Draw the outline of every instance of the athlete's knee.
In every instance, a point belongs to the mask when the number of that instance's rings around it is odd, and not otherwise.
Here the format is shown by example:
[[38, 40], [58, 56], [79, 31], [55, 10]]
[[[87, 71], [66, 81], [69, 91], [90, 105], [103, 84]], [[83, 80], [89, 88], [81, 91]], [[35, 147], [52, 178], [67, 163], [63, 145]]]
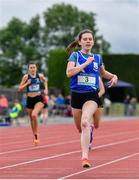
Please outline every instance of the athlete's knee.
[[81, 129], [84, 130], [90, 127], [90, 122], [89, 124], [88, 120], [82, 120], [81, 125]]
[[37, 119], [37, 115], [38, 116], [36, 112], [34, 110], [32, 113], [32, 117], [33, 119]]

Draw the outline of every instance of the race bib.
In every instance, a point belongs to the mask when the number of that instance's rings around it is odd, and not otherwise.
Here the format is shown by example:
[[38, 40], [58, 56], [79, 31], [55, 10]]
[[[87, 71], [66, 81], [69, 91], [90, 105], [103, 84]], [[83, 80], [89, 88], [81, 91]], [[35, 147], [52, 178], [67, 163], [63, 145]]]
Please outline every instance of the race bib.
[[96, 82], [96, 77], [92, 76], [82, 75], [78, 75], [77, 81], [78, 85], [84, 85], [89, 86], [87, 85], [91, 86], [95, 86]]
[[35, 84], [34, 86], [33, 84], [29, 86], [29, 91], [39, 91], [40, 89], [40, 88], [39, 84]]

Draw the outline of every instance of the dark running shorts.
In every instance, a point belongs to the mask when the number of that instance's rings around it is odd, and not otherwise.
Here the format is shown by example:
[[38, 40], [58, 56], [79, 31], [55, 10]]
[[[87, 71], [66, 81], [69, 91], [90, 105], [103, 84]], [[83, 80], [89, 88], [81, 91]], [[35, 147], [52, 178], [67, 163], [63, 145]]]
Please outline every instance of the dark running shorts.
[[99, 97], [98, 108], [103, 108], [103, 97]]
[[42, 95], [38, 95], [40, 96], [31, 97], [27, 97], [27, 103], [26, 107], [29, 109], [34, 109], [35, 104], [39, 102], [42, 102], [43, 104], [43, 99]]
[[91, 100], [96, 102], [99, 107], [99, 100], [98, 93], [95, 91], [92, 92], [85, 92], [81, 93], [75, 92], [71, 92], [71, 105], [73, 108], [82, 109], [83, 104], [88, 101]]

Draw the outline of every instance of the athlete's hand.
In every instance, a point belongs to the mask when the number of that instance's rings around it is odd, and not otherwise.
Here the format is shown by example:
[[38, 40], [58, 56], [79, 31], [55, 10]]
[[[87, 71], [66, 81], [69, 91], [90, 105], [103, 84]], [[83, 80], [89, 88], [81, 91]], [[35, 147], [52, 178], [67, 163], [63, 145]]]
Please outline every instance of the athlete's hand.
[[93, 57], [89, 57], [86, 62], [87, 66], [88, 65], [93, 61], [94, 61], [94, 58]]
[[113, 77], [109, 82], [109, 84], [108, 88], [109, 88], [116, 85], [118, 80], [118, 78], [115, 74]]
[[31, 84], [31, 79], [28, 79], [27, 81], [27, 85]]

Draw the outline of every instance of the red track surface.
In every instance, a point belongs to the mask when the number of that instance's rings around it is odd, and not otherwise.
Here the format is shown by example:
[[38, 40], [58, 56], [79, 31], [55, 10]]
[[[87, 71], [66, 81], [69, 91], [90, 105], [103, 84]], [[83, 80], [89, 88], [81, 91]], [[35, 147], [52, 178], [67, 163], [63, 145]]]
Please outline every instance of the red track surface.
[[34, 147], [32, 143], [32, 135], [30, 127], [10, 127], [0, 128], [0, 179], [69, 179], [139, 179], [139, 119], [129, 119], [131, 120], [126, 120], [108, 121], [102, 122], [99, 130], [96, 130], [94, 136], [94, 149], [90, 151], [89, 155], [92, 165], [92, 167], [88, 169], [83, 169], [81, 165], [80, 136], [74, 126], [74, 124], [65, 124], [41, 126], [39, 127], [40, 131], [40, 138], [41, 142], [39, 146]]

